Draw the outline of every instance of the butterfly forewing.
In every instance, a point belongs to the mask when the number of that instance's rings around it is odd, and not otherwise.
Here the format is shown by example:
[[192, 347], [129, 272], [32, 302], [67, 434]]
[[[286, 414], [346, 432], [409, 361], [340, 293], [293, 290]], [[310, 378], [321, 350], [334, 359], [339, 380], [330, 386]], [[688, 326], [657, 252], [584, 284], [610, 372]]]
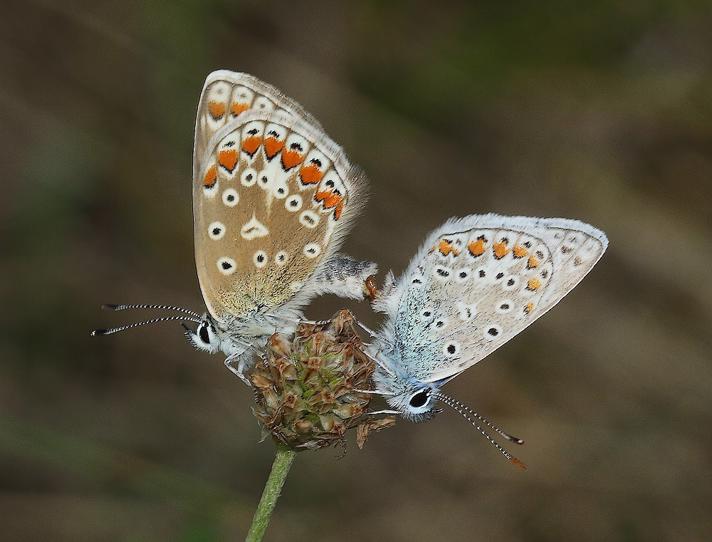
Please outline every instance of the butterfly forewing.
[[238, 117], [213, 133], [200, 162], [194, 185], [194, 214], [197, 269], [203, 295], [211, 315], [221, 322], [285, 304], [303, 291], [324, 258], [336, 250], [356, 198], [358, 180], [341, 149], [319, 130], [292, 114], [277, 109], [241, 112]]
[[602, 255], [607, 245], [605, 234], [588, 225], [574, 220], [476, 215], [449, 222], [432, 234], [418, 256], [411, 263], [396, 292], [400, 296], [395, 315], [394, 328], [396, 341], [407, 371], [421, 382], [432, 382], [450, 377], [473, 365], [520, 332], [564, 297], [590, 270]]

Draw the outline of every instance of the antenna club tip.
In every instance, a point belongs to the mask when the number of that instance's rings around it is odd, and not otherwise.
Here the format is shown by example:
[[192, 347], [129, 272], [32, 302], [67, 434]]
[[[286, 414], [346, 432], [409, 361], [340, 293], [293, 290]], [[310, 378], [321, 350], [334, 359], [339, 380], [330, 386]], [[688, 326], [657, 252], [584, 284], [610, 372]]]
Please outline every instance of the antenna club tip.
[[522, 470], [527, 470], [527, 466], [522, 461], [515, 457], [512, 457], [510, 460], [511, 463], [516, 466]]
[[103, 329], [99, 329], [91, 331], [90, 335], [93, 336], [100, 336], [105, 335], [107, 334], [107, 330]]
[[516, 438], [514, 438], [513, 442], [519, 445], [522, 445], [526, 442], [522, 439]]
[[117, 304], [102, 304], [101, 307], [104, 310], [113, 310], [113, 311], [117, 310], [119, 305]]

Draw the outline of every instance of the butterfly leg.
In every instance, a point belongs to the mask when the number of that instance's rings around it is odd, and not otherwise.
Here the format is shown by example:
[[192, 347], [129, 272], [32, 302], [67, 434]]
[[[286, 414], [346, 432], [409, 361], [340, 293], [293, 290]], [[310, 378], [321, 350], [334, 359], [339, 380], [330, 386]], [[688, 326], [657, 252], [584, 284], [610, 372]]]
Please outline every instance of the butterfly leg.
[[340, 297], [361, 300], [368, 298], [373, 299], [376, 294], [375, 284], [373, 277], [377, 272], [377, 264], [370, 262], [358, 261], [346, 255], [338, 254], [327, 261], [319, 272], [314, 278], [314, 286], [318, 294], [330, 293]]
[[401, 411], [395, 410], [386, 409], [386, 410], [373, 411], [365, 413], [365, 415], [371, 416], [376, 415], [399, 415], [403, 413]]
[[251, 364], [251, 357], [244, 351], [242, 351], [228, 356], [225, 360], [225, 366], [248, 386], [251, 386], [251, 382], [245, 373]]

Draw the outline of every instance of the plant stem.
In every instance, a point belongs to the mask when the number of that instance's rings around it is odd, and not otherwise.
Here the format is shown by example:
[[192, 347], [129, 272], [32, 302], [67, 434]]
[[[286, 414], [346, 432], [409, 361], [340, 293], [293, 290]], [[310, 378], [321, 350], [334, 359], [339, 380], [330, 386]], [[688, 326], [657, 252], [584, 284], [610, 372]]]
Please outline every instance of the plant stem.
[[278, 444], [275, 459], [272, 466], [270, 474], [267, 480], [259, 503], [253, 518], [251, 526], [246, 538], [246, 542], [260, 542], [270, 522], [271, 516], [292, 463], [295, 456], [295, 452], [288, 448]]

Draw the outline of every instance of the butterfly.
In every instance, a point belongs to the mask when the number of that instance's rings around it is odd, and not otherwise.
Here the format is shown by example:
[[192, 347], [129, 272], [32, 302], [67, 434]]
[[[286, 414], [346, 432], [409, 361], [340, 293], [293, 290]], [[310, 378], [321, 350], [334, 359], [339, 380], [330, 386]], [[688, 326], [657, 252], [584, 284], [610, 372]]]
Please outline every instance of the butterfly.
[[430, 234], [403, 274], [397, 281], [391, 272], [381, 293], [374, 302], [374, 309], [386, 315], [386, 320], [374, 337], [369, 354], [378, 363], [373, 377], [375, 390], [395, 410], [383, 412], [399, 414], [412, 421], [423, 421], [433, 416], [438, 400], [463, 415], [510, 461], [523, 465], [492, 438], [482, 426], [486, 426], [508, 440], [520, 444], [524, 441], [505, 432], [471, 409], [441, 391], [442, 386], [507, 342], [554, 306], [579, 283], [606, 251], [608, 240], [603, 232], [581, 221], [556, 218], [515, 217], [487, 214], [450, 219]]
[[359, 168], [352, 166], [341, 148], [328, 137], [319, 123], [299, 105], [268, 84], [248, 74], [221, 70], [208, 74], [199, 101], [195, 130], [192, 186], [194, 225], [195, 261], [201, 291], [207, 310], [203, 315], [175, 306], [142, 304], [106, 305], [110, 310], [161, 309], [180, 312], [178, 316], [166, 316], [107, 330], [95, 330], [94, 335], [105, 335], [142, 325], [171, 320], [196, 322], [196, 331], [183, 324], [187, 340], [198, 349], [227, 355], [225, 364], [241, 378], [268, 336], [277, 330], [288, 334], [302, 317], [301, 309], [315, 296], [326, 293], [361, 300], [369, 291], [367, 279], [377, 272], [375, 263], [357, 261], [337, 252], [365, 201], [365, 180]]

